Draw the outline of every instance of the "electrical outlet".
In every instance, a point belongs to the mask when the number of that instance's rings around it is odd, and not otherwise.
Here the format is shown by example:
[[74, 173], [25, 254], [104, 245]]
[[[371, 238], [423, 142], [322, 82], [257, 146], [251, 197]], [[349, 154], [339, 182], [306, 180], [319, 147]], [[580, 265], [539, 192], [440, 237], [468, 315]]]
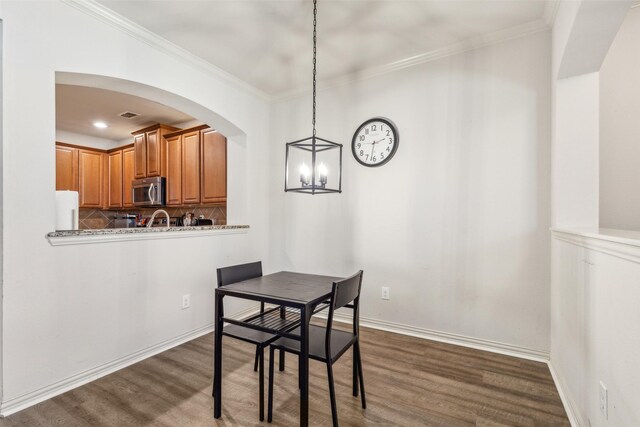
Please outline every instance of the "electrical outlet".
[[390, 298], [390, 292], [389, 287], [382, 287], [381, 290], [381, 298], [384, 300], [389, 300]]
[[608, 418], [608, 391], [606, 387], [603, 383], [604, 382], [600, 381], [599, 386], [599, 400], [600, 410], [606, 421]]
[[186, 294], [182, 296], [182, 309], [186, 309], [190, 307], [190, 294]]

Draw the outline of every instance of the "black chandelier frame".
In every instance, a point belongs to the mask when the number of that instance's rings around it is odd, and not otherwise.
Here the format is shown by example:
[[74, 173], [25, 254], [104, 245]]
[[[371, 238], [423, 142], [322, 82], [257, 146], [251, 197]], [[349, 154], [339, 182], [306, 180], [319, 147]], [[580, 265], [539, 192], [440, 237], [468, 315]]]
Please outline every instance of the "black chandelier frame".
[[[341, 187], [342, 181], [341, 177], [342, 163], [342, 145], [313, 135], [312, 136], [292, 142], [286, 143], [285, 174], [285, 192], [295, 192], [313, 194], [342, 193]], [[339, 149], [339, 169], [338, 188], [329, 188], [324, 184], [316, 184], [316, 167], [317, 153], [334, 149]], [[309, 152], [311, 152], [311, 175], [310, 184], [304, 186], [301, 182], [301, 187], [289, 187], [289, 156], [290, 148], [294, 148]]]
[[[342, 144], [336, 143], [316, 136], [316, 85], [317, 63], [317, 0], [313, 0], [313, 64], [312, 125], [313, 129], [312, 136], [292, 142], [286, 143], [285, 170], [285, 192], [295, 192], [313, 194], [341, 193], [342, 175]], [[310, 181], [306, 184], [301, 178], [299, 187], [289, 187], [289, 166], [290, 148], [306, 151], [311, 153], [311, 170]], [[317, 154], [325, 151], [339, 149], [338, 188], [330, 188], [326, 186], [327, 178], [325, 174], [324, 183], [320, 175], [320, 183], [316, 182], [317, 167], [316, 169]]]

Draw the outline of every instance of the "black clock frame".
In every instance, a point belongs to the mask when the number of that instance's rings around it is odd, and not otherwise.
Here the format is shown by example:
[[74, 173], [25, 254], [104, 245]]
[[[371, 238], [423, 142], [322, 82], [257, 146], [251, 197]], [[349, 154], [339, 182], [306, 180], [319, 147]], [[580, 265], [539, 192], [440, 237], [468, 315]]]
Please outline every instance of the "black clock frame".
[[[399, 142], [399, 134], [398, 130], [396, 126], [390, 119], [382, 117], [374, 117], [363, 122], [355, 131], [353, 136], [351, 145], [352, 153], [356, 161], [362, 165], [368, 167], [378, 167], [383, 165], [387, 163], [392, 159], [396, 152], [398, 148]], [[375, 164], [369, 164], [362, 161], [358, 158], [357, 153], [355, 148], [356, 140], [355, 140], [360, 130], [364, 127], [371, 122], [382, 122], [391, 128], [394, 135], [394, 147], [389, 155], [382, 162]]]

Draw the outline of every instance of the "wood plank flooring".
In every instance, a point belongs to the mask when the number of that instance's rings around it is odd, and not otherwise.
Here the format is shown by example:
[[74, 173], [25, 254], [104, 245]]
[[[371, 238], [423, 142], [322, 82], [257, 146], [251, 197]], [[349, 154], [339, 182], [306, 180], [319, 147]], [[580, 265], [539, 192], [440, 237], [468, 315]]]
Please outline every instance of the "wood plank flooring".
[[[546, 364], [365, 328], [361, 329], [361, 342], [368, 409], [361, 409], [359, 398], [351, 396], [351, 351], [344, 355], [334, 366], [339, 419], [342, 426], [570, 426]], [[209, 334], [0, 420], [0, 427], [30, 426], [268, 426], [258, 420], [258, 375], [253, 369], [254, 346], [224, 337], [223, 418], [213, 420], [213, 400], [211, 396], [213, 337]], [[293, 426], [298, 424], [299, 408], [297, 381], [297, 357], [287, 354], [287, 370], [279, 373], [276, 366], [273, 426]], [[331, 418], [325, 365], [310, 360], [310, 425], [330, 426]]]

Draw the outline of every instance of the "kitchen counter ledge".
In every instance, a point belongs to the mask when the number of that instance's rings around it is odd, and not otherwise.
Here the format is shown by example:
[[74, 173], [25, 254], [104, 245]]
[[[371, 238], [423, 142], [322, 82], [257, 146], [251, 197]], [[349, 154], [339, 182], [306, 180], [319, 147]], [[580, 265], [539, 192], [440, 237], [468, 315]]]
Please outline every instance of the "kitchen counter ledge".
[[213, 225], [211, 226], [177, 227], [127, 228], [94, 229], [80, 230], [66, 230], [56, 231], [48, 233], [46, 237], [52, 246], [99, 243], [121, 241], [167, 239], [193, 237], [202, 237], [215, 235], [238, 234], [247, 234], [250, 225]]

